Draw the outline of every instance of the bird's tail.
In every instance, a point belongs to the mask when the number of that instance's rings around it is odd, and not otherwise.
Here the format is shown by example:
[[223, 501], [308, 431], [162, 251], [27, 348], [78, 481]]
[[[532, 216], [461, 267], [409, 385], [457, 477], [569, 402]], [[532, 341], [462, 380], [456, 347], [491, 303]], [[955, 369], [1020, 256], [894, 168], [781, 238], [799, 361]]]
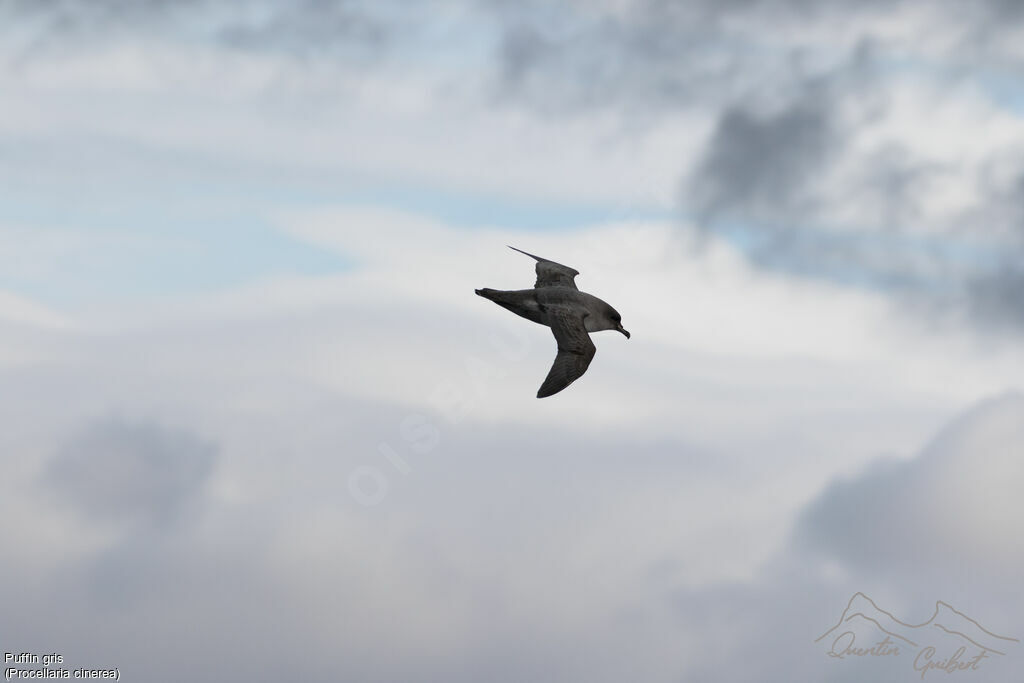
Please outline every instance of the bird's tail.
[[488, 288], [482, 288], [480, 289], [475, 289], [475, 293], [480, 296], [488, 299], [493, 301], [497, 300], [495, 296], [498, 292], [495, 290]]
[[547, 325], [535, 297], [535, 289], [506, 291], [483, 288], [475, 290], [476, 294], [487, 299], [520, 316], [542, 325]]
[[522, 305], [527, 296], [532, 294], [532, 290], [515, 290], [511, 291], [499, 290], [488, 288], [475, 289], [476, 294], [503, 306], [509, 306]]

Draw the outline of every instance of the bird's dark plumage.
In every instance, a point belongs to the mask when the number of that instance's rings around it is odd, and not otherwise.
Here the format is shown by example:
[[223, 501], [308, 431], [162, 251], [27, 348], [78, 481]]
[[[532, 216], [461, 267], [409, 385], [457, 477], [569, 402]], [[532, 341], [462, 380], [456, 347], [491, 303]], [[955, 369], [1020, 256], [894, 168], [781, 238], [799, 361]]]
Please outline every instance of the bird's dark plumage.
[[510, 246], [514, 250], [529, 256], [537, 261], [536, 268], [537, 279], [533, 289], [504, 291], [487, 288], [477, 289], [476, 293], [525, 318], [551, 328], [557, 344], [558, 350], [555, 360], [536, 397], [543, 398], [558, 393], [586, 372], [596, 352], [596, 348], [589, 336], [590, 332], [610, 329], [617, 330], [629, 338], [630, 334], [621, 326], [621, 317], [615, 309], [600, 299], [578, 290], [574, 278], [580, 273], [574, 269]]

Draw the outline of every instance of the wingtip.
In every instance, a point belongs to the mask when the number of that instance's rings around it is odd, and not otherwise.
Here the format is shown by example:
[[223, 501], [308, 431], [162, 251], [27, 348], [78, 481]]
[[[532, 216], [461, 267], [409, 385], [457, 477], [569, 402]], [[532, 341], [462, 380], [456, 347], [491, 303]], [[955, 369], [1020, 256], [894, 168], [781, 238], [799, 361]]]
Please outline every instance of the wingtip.
[[554, 395], [560, 392], [566, 388], [568, 384], [564, 386], [556, 388], [551, 387], [546, 384], [542, 385], [539, 389], [536, 396], [539, 399], [546, 398]]
[[547, 260], [542, 258], [524, 251], [520, 249], [510, 245], [505, 245], [509, 248], [513, 250], [528, 256], [538, 261], [542, 261]]

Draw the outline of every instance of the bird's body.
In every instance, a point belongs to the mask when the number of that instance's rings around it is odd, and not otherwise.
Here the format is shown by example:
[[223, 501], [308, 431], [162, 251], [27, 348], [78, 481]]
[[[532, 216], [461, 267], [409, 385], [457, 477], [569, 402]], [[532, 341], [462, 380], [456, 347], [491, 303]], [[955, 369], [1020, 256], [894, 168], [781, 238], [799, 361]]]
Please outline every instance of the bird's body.
[[[615, 329], [615, 323], [604, 319], [595, 313], [608, 305], [597, 297], [574, 289], [554, 286], [536, 289], [501, 291], [486, 288], [475, 291], [476, 293], [521, 316], [539, 324], [552, 327], [552, 307], [566, 306], [595, 312], [585, 316], [584, 325], [587, 333], [610, 329]], [[601, 327], [603, 321], [607, 325]]]
[[537, 394], [538, 398], [549, 396], [560, 391], [584, 374], [597, 350], [589, 337], [589, 333], [604, 330], [617, 330], [629, 338], [629, 333], [621, 326], [621, 317], [615, 309], [601, 299], [577, 289], [574, 280], [579, 271], [511, 247], [535, 259], [537, 279], [534, 289], [504, 291], [487, 288], [477, 289], [476, 293], [525, 318], [551, 328], [558, 345], [558, 354], [548, 375]]

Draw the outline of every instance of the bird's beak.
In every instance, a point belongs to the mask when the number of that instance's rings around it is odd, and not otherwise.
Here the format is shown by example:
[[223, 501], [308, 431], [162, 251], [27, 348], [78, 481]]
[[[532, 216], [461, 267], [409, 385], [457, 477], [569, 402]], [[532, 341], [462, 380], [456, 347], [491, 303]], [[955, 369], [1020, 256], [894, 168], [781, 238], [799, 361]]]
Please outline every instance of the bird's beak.
[[631, 334], [620, 325], [616, 326], [616, 330], [622, 333], [628, 339], [630, 338]]

